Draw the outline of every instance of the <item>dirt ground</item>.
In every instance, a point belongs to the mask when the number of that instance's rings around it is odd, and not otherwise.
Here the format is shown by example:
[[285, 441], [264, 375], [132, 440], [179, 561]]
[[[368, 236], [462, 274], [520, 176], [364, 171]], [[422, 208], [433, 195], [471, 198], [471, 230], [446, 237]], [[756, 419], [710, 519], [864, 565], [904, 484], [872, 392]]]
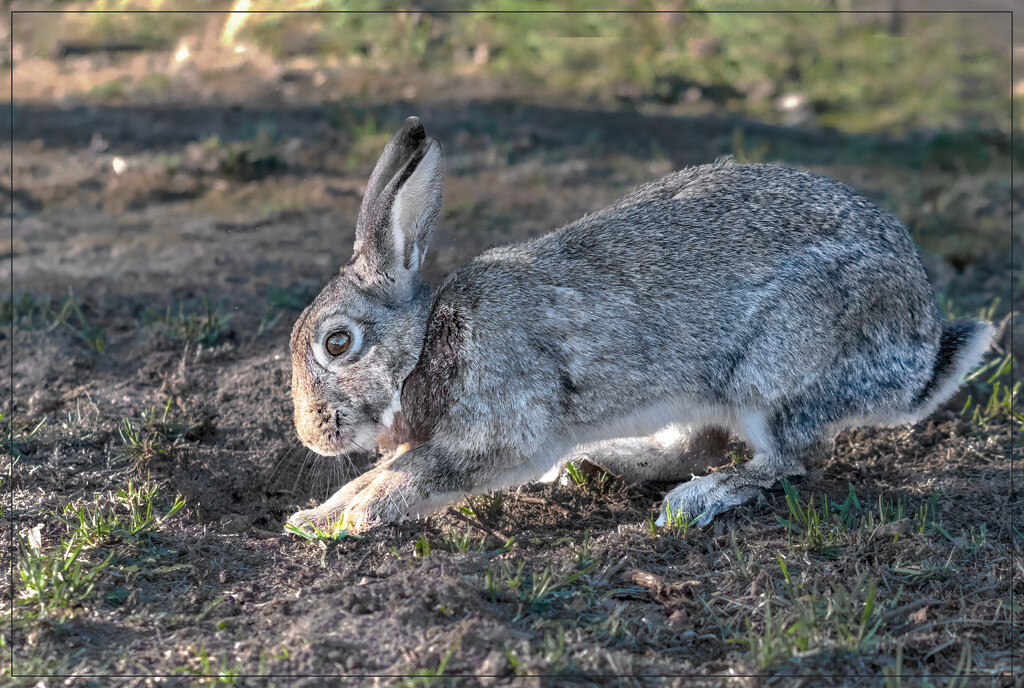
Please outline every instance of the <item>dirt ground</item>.
[[[22, 537], [36, 527], [41, 550], [53, 547], [71, 526], [55, 517], [69, 505], [116, 505], [115, 489], [147, 478], [159, 488], [159, 513], [180, 493], [186, 506], [142, 539], [96, 547], [86, 562], [114, 553], [89, 595], [68, 614], [36, 612], [21, 600], [19, 573], [2, 585], [13, 625], [3, 633], [17, 663], [2, 685], [50, 685], [37, 675], [76, 673], [65, 685], [265, 685], [304, 685], [618, 685], [886, 685], [883, 673], [899, 666], [908, 685], [1024, 686], [1020, 662], [1024, 515], [1014, 422], [1005, 413], [975, 423], [970, 415], [992, 390], [977, 383], [916, 427], [846, 431], [836, 439], [822, 482], [797, 485], [802, 502], [823, 493], [837, 505], [855, 492], [861, 529], [832, 548], [807, 548], [779, 521], [793, 518], [781, 489], [700, 529], [651, 532], [646, 523], [670, 485], [569, 479], [461, 501], [458, 510], [322, 544], [281, 532], [287, 515], [323, 499], [373, 457], [345, 466], [312, 456], [298, 444], [292, 425], [288, 335], [297, 311], [350, 255], [354, 220], [381, 132], [413, 113], [444, 143], [449, 168], [445, 217], [431, 247], [428, 275], [433, 282], [487, 246], [543, 234], [672, 169], [770, 145], [769, 153], [845, 180], [898, 213], [929, 213], [902, 205], [896, 180], [926, 183], [934, 136], [877, 141], [708, 116], [689, 118], [532, 102], [463, 85], [461, 94], [417, 100], [389, 81], [360, 101], [301, 106], [279, 97], [233, 104], [23, 103], [14, 111], [13, 171], [5, 160], [6, 213], [13, 217], [12, 255], [0, 268], [0, 284], [13, 284], [13, 295], [65, 297], [72, 290], [89, 327], [102, 328], [104, 352], [89, 351], [77, 326], [18, 323], [0, 335], [14, 340], [0, 362], [0, 392], [12, 397], [16, 449], [3, 455], [11, 470], [0, 529]], [[1010, 311], [1009, 227], [1024, 195], [1002, 169], [965, 192], [971, 201], [958, 211], [936, 205], [939, 226], [924, 226], [922, 245], [954, 248], [924, 256], [939, 292], [970, 314], [999, 296], [996, 321]], [[188, 343], [152, 323], [152, 312], [203, 310], [204, 296], [231, 318], [209, 343]], [[152, 406], [184, 427], [159, 450], [128, 455], [123, 419], [145, 428]], [[374, 122], [374, 136], [354, 137], [352, 122]], [[908, 525], [923, 508], [931, 525], [918, 532]], [[270, 86], [296, 84], [300, 77], [281, 72]], [[806, 605], [818, 610], [817, 621], [797, 622]], [[1013, 325], [1007, 323], [999, 342], [1009, 351]], [[976, 226], [968, 250], [954, 239]], [[560, 587], [541, 589], [546, 568]], [[289, 295], [268, 309], [268, 293]]]

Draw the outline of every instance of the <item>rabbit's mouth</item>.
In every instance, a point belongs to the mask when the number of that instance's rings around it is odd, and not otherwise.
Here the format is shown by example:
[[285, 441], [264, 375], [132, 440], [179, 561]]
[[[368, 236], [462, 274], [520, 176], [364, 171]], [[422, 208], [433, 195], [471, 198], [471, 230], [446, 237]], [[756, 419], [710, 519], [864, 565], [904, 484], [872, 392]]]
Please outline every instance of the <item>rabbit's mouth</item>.
[[309, 433], [304, 432], [297, 427], [300, 440], [309, 449], [323, 456], [338, 456], [350, 454], [356, 452], [370, 452], [376, 447], [375, 433], [373, 428], [359, 426], [348, 432], [344, 432], [339, 428], [319, 429], [319, 432]]

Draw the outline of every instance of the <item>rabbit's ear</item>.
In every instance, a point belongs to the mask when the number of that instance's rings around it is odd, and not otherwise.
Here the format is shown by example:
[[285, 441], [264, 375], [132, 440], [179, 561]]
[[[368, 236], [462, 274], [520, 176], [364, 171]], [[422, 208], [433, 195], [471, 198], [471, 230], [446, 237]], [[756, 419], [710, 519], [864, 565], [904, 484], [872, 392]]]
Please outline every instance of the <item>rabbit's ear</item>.
[[422, 124], [418, 117], [413, 116], [406, 119], [402, 126], [389, 142], [382, 153], [367, 184], [360, 210], [358, 224], [362, 226], [373, 210], [385, 187], [416, 152], [427, 136]]
[[388, 285], [398, 300], [408, 297], [424, 259], [429, 241], [438, 223], [443, 204], [444, 166], [440, 143], [435, 138], [427, 138], [417, 118], [409, 118], [387, 147], [370, 180], [358, 220], [353, 265], [361, 278]]

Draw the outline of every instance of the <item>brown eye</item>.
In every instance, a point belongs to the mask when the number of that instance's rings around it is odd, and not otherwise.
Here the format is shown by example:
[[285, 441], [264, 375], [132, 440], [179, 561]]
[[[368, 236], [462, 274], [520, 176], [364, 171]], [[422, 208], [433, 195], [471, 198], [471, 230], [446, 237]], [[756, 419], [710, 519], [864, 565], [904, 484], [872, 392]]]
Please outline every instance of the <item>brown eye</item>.
[[349, 349], [351, 342], [351, 337], [348, 332], [341, 331], [330, 334], [325, 343], [326, 350], [333, 356], [337, 356], [343, 354]]

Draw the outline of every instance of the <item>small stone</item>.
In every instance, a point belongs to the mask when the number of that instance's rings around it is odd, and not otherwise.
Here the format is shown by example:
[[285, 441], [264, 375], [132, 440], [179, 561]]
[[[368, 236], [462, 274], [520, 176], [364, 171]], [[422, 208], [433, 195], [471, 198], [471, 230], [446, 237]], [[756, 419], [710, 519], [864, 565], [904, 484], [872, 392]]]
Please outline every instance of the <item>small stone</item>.
[[667, 620], [669, 624], [679, 624], [683, 623], [687, 620], [688, 616], [685, 610], [681, 609], [676, 609], [669, 615]]
[[764, 570], [761, 570], [755, 578], [751, 581], [750, 590], [751, 596], [759, 596], [765, 591], [766, 587], [767, 575]]
[[29, 409], [28, 413], [30, 417], [37, 417], [49, 414], [56, 410], [60, 404], [57, 399], [50, 390], [42, 389], [37, 389], [29, 399]]
[[911, 528], [911, 521], [908, 517], [897, 521], [883, 524], [876, 529], [875, 534], [881, 537], [892, 537], [898, 535], [904, 535], [910, 532]]
[[232, 534], [245, 532], [249, 526], [248, 519], [242, 514], [233, 513], [228, 514], [221, 518], [221, 528], [223, 532]]
[[509, 669], [508, 660], [504, 653], [500, 651], [492, 651], [486, 656], [477, 669], [476, 674], [481, 685], [491, 685], [497, 682], [498, 678], [507, 674]]

